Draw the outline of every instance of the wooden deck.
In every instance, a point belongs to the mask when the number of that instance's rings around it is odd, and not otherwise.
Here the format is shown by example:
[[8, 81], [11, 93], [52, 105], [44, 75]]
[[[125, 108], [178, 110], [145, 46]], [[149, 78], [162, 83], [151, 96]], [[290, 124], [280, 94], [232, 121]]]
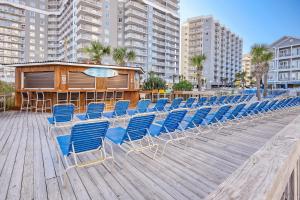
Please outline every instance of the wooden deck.
[[[288, 113], [275, 119], [267, 119], [257, 124], [249, 123], [241, 129], [225, 129], [219, 133], [211, 132], [206, 134], [207, 139], [199, 139], [186, 149], [176, 144], [167, 146], [166, 154], [158, 160], [151, 160], [152, 152], [147, 152], [143, 154], [131, 154], [126, 168], [124, 157], [124, 152], [115, 147], [115, 155], [119, 164], [113, 167], [109, 161], [104, 165], [100, 164], [89, 167], [69, 170], [66, 179], [66, 186], [62, 186], [60, 181], [57, 177], [58, 173], [58, 163], [56, 162], [55, 147], [52, 142], [47, 136], [47, 124], [46, 119], [47, 115], [39, 113], [0, 112], [0, 200], [5, 199], [122, 199], [202, 199], [217, 188], [221, 183], [241, 165], [268, 140], [282, 129], [300, 113]], [[80, 159], [93, 158], [93, 154]], [[62, 130], [58, 130], [55, 134], [60, 134]]]

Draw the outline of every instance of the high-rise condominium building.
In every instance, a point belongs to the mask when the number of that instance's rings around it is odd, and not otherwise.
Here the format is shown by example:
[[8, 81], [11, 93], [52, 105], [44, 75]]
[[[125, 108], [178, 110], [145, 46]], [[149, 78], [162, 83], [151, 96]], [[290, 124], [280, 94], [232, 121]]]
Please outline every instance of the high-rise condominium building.
[[224, 26], [222, 25], [211, 16], [199, 16], [201, 17], [190, 18], [182, 25], [181, 30], [181, 72], [185, 77], [188, 80], [192, 82], [195, 87], [197, 85], [196, 68], [191, 63], [191, 56], [204, 54], [206, 57], [203, 68], [202, 74], [204, 78], [203, 82], [205, 86], [210, 87], [227, 86], [232, 85], [235, 78], [235, 74], [241, 70], [242, 64], [242, 51], [243, 43], [241, 38]]
[[288, 36], [284, 36], [270, 45], [274, 53], [274, 58], [271, 65], [268, 76], [268, 83], [272, 85], [275, 88], [285, 88], [300, 87], [300, 38], [292, 37]]
[[178, 12], [179, 10], [179, 0], [124, 0], [123, 7], [120, 12], [124, 11], [122, 16], [121, 14], [118, 22], [122, 22], [124, 29], [124, 33], [123, 38], [119, 37], [119, 44], [122, 44], [129, 49], [132, 49], [136, 52], [137, 56], [135, 64], [142, 67], [147, 72], [153, 71], [155, 74], [169, 82], [173, 82], [174, 78], [178, 76], [179, 72], [179, 43], [180, 21]]
[[251, 81], [250, 76], [253, 79], [254, 78], [253, 73], [253, 68], [251, 62], [251, 55], [249, 54], [244, 54], [242, 60], [242, 71], [245, 72], [246, 78], [245, 77], [246, 81], [246, 85], [249, 85], [250, 83], [250, 79]]
[[0, 0], [0, 63], [27, 62], [36, 61], [53, 60], [81, 61], [87, 58], [87, 55], [82, 53], [82, 48], [88, 46], [91, 41], [99, 41], [106, 45], [117, 46], [117, 34], [118, 32], [116, 24], [117, 18], [118, 1], [114, 0], [18, 0]]
[[[179, 74], [179, 39], [180, 21], [178, 12], [179, 8], [179, 0], [75, 0], [0, 0], [0, 63], [7, 63], [51, 60], [82, 61], [88, 58], [88, 55], [82, 52], [82, 48], [87, 46], [93, 41], [99, 41], [105, 45], [109, 45], [113, 47], [126, 47], [135, 51], [137, 56], [134, 65], [142, 67], [147, 72], [153, 71], [159, 76], [170, 82]], [[104, 58], [103, 63], [112, 63], [111, 58]]]

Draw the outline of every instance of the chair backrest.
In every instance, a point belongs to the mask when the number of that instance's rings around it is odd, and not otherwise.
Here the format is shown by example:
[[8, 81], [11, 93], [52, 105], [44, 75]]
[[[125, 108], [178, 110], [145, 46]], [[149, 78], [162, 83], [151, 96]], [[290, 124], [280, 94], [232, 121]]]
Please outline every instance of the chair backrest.
[[207, 100], [209, 98], [205, 97], [200, 97], [198, 100], [197, 104], [203, 105]]
[[238, 101], [241, 97], [241, 95], [239, 95], [235, 96], [232, 100], [231, 103], [235, 103], [238, 102]]
[[142, 139], [147, 133], [149, 128], [153, 121], [155, 117], [155, 115], [153, 114], [147, 115], [138, 115], [131, 118], [128, 124], [126, 131], [127, 134], [124, 135], [123, 142], [126, 141], [130, 140], [132, 141]]
[[149, 99], [141, 99], [137, 104], [137, 110], [140, 114], [141, 113], [147, 112], [147, 109], [151, 102], [151, 100]]
[[197, 110], [191, 119], [186, 127], [189, 128], [194, 128], [195, 126], [199, 126], [203, 121], [211, 110], [211, 108], [209, 107], [203, 107], [205, 108], [201, 108]]
[[183, 100], [183, 98], [179, 97], [178, 97], [174, 99], [173, 100], [170, 106], [170, 109], [175, 109], [179, 108], [180, 105]]
[[65, 122], [69, 122], [73, 120], [74, 112], [75, 108], [74, 104], [57, 104], [53, 106], [53, 118], [55, 123]]
[[170, 112], [162, 125], [162, 127], [161, 132], [163, 133], [168, 132], [172, 132], [176, 130], [179, 126], [180, 122], [182, 121], [185, 116], [187, 112], [187, 110], [185, 109], [178, 109]]
[[87, 108], [86, 117], [88, 119], [92, 119], [101, 118], [102, 116], [102, 114], [104, 110], [105, 105], [104, 103], [92, 102], [90, 103], [89, 103]]
[[215, 122], [220, 121], [229, 110], [232, 107], [229, 105], [223, 105], [225, 106], [221, 106], [215, 113], [211, 119], [209, 123], [209, 124], [213, 123], [217, 123]]
[[225, 101], [227, 103], [231, 103], [231, 102], [235, 96], [231, 95], [230, 97], [229, 95]]
[[127, 110], [129, 106], [130, 102], [129, 100], [120, 100], [116, 102], [114, 110], [114, 115], [117, 116], [122, 116], [127, 114]]
[[[69, 147], [69, 153], [78, 153], [83, 152], [100, 149], [102, 147], [104, 138], [105, 138], [106, 133], [109, 126], [109, 122], [107, 121], [96, 121], [98, 122], [93, 122], [79, 123], [74, 125], [71, 130], [70, 144]], [[74, 152], [73, 150], [74, 147]]]
[[255, 109], [256, 111], [260, 111], [267, 105], [269, 101], [263, 101], [259, 103], [259, 104]]
[[236, 106], [235, 107], [232, 111], [227, 117], [227, 119], [231, 120], [235, 118], [242, 110], [246, 105], [245, 103], [241, 103]]
[[244, 95], [240, 98], [239, 102], [241, 102], [245, 101], [248, 97], [248, 95]]
[[159, 99], [158, 99], [154, 107], [155, 110], [158, 111], [163, 111], [165, 107], [166, 103], [167, 105], [168, 99], [166, 98], [161, 98]]
[[220, 96], [217, 100], [217, 104], [221, 104], [224, 103], [224, 102], [227, 97], [228, 96]]
[[259, 103], [260, 102], [255, 102], [251, 104], [250, 104], [243, 113], [242, 116], [246, 116], [250, 113], [248, 112], [252, 112]]
[[267, 110], [271, 109], [278, 101], [279, 100], [274, 100], [270, 102], [266, 107]]
[[195, 97], [189, 97], [185, 103], [183, 107], [186, 108], [191, 108], [196, 99]]
[[207, 102], [211, 105], [215, 103], [217, 99], [217, 96], [213, 96], [209, 98], [209, 102]]
[[250, 101], [253, 97], [254, 95], [253, 94], [251, 95], [252, 94], [248, 95], [247, 99], [246, 100], [246, 101]]

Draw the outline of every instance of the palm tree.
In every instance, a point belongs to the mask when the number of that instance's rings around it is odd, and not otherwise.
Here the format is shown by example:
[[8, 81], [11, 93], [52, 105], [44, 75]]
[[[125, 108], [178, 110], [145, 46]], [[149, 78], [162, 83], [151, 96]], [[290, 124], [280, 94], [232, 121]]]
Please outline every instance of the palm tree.
[[97, 64], [101, 64], [102, 60], [102, 57], [106, 55], [110, 55], [111, 50], [110, 47], [111, 46], [103, 46], [100, 42], [94, 41], [92, 41], [90, 47], [87, 47], [83, 48], [83, 52], [89, 53], [91, 61], [95, 62]]
[[196, 55], [191, 58], [192, 65], [196, 67], [197, 69], [197, 78], [198, 86], [198, 90], [201, 91], [202, 79], [203, 62], [204, 62], [206, 58], [207, 57], [203, 54], [199, 55]]
[[127, 51], [127, 48], [117, 48], [115, 49], [114, 49], [113, 53], [113, 57], [114, 61], [118, 64], [116, 65], [125, 65], [126, 62], [131, 62], [135, 60], [136, 59], [136, 55], [134, 51], [133, 50]]
[[265, 53], [263, 57], [264, 61], [264, 67], [263, 82], [264, 88], [263, 97], [266, 97], [267, 96], [268, 82], [268, 78], [269, 64], [270, 62], [273, 58], [273, 52], [269, 51], [265, 52]]
[[244, 89], [246, 82], [246, 72], [242, 71], [244, 72], [239, 72], [235, 74], [235, 81], [239, 81], [241, 86], [242, 86], [243, 90]]
[[267, 45], [261, 44], [256, 44], [252, 46], [251, 50], [251, 54], [252, 58], [251, 63], [255, 66], [254, 70], [254, 74], [256, 79], [257, 95], [258, 100], [261, 100], [261, 96], [260, 89], [261, 82], [264, 76], [264, 96], [266, 96], [267, 92], [267, 76], [269, 68], [269, 62], [273, 57], [273, 53], [269, 51]]

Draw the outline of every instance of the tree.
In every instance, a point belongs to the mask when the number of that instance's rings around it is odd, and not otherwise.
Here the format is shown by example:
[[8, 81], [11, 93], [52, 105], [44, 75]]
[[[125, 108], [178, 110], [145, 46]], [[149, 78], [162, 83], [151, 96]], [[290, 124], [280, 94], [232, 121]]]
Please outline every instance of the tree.
[[188, 82], [190, 81], [184, 80], [180, 80], [179, 83], [174, 84], [173, 86], [173, 90], [176, 91], [191, 91], [193, 87], [192, 83]]
[[156, 76], [155, 76], [154, 72], [150, 71], [152, 72], [149, 72], [149, 77], [143, 84], [143, 89], [145, 90], [162, 89], [166, 89], [166, 81]]
[[136, 59], [136, 55], [134, 51], [132, 50], [128, 51], [127, 48], [117, 48], [113, 50], [113, 58], [114, 60], [117, 64], [118, 65], [124, 66], [126, 62], [131, 62], [135, 60]]
[[106, 55], [110, 55], [111, 51], [111, 50], [110, 46], [103, 46], [100, 42], [94, 41], [92, 43], [91, 41], [90, 47], [87, 47], [83, 48], [83, 52], [88, 53], [90, 57], [91, 61], [92, 61], [97, 64], [101, 64], [102, 60], [102, 57]]
[[206, 60], [206, 56], [203, 54], [199, 55], [196, 55], [191, 58], [191, 61], [192, 65], [196, 67], [197, 69], [197, 78], [198, 86], [198, 90], [201, 91], [202, 79], [203, 62]]
[[238, 85], [244, 89], [246, 84], [246, 72], [239, 72], [235, 74], [235, 82], [239, 82], [240, 84]]
[[273, 53], [269, 51], [267, 45], [261, 44], [256, 44], [252, 46], [251, 50], [251, 54], [252, 58], [251, 63], [255, 66], [254, 70], [254, 74], [256, 79], [257, 95], [258, 100], [261, 100], [261, 94], [260, 90], [261, 82], [264, 75], [264, 96], [268, 95], [267, 94], [267, 76], [269, 68], [269, 62], [273, 57]]

